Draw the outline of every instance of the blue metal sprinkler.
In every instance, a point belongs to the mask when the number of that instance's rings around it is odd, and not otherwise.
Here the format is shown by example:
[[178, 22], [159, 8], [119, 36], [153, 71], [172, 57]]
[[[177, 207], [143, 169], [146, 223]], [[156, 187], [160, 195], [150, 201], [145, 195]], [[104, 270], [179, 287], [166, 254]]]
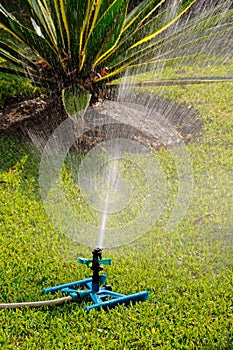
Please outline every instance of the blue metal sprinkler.
[[72, 300], [77, 301], [81, 300], [87, 297], [90, 297], [94, 304], [84, 307], [86, 310], [103, 308], [104, 309], [109, 309], [114, 307], [119, 304], [123, 304], [127, 305], [131, 303], [134, 304], [140, 301], [146, 301], [149, 296], [149, 291], [144, 291], [129, 295], [125, 295], [120, 293], [113, 292], [110, 285], [101, 286], [105, 283], [107, 278], [106, 274], [100, 274], [98, 273], [104, 269], [100, 264], [111, 265], [112, 258], [102, 259], [102, 251], [100, 248], [96, 248], [92, 251], [93, 259], [91, 260], [83, 258], [78, 259], [78, 264], [84, 264], [93, 271], [92, 277], [85, 279], [69, 283], [56, 286], [43, 290], [43, 293], [50, 293], [55, 294], [58, 290], [72, 297]]

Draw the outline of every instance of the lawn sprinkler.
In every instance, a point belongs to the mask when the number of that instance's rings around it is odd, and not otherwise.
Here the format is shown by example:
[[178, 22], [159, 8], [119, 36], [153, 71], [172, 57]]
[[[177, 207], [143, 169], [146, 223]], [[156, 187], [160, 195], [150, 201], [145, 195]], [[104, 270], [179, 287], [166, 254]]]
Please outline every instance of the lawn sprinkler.
[[75, 301], [79, 301], [88, 297], [92, 300], [93, 304], [84, 307], [86, 310], [103, 308], [104, 309], [109, 309], [114, 307], [119, 304], [127, 305], [131, 303], [134, 304], [140, 301], [146, 301], [150, 295], [148, 291], [139, 292], [134, 294], [127, 295], [119, 293], [113, 292], [111, 286], [105, 284], [107, 278], [107, 274], [99, 274], [104, 268], [99, 264], [107, 265], [111, 265], [112, 258], [102, 259], [102, 250], [99, 248], [95, 248], [92, 252], [93, 257], [92, 260], [81, 258], [77, 259], [79, 264], [84, 264], [93, 271], [92, 277], [77, 281], [52, 287], [43, 290], [43, 293], [51, 293], [53, 294], [59, 291], [71, 297]]

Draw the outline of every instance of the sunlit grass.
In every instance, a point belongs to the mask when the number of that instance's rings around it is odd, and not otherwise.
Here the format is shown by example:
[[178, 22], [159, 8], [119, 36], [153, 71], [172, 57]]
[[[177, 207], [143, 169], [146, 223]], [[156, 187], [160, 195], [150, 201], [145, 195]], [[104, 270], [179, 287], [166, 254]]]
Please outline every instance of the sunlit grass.
[[[166, 211], [151, 230], [133, 244], [116, 249], [104, 251], [104, 257], [113, 257], [113, 265], [106, 268], [108, 282], [112, 284], [114, 290], [127, 294], [148, 289], [150, 293], [149, 301], [126, 309], [122, 305], [108, 312], [93, 312], [86, 314], [83, 310], [84, 301], [81, 305], [73, 303], [55, 307], [38, 309], [1, 310], [0, 346], [4, 349], [92, 349], [96, 350], [103, 349], [162, 349], [166, 350], [181, 349], [232, 349], [233, 339], [232, 270], [233, 266], [232, 205], [232, 106], [233, 87], [231, 83], [218, 84], [166, 88], [162, 89], [153, 88], [155, 92], [195, 106], [205, 121], [204, 128], [198, 142], [189, 144], [187, 148], [192, 161], [195, 182], [193, 196], [187, 214], [177, 228], [171, 232], [166, 232], [166, 226], [177, 191], [177, 175], [171, 155], [165, 149], [156, 153], [166, 177], [169, 194]], [[79, 266], [75, 261], [79, 256], [90, 257], [92, 252], [87, 247], [74, 244], [56, 229], [47, 214], [40, 198], [38, 182], [38, 170], [40, 158], [26, 145], [11, 139], [0, 137], [0, 189], [1, 193], [0, 222], [0, 272], [0, 302], [13, 302], [42, 300], [51, 296], [41, 295], [42, 288], [87, 277], [90, 273], [85, 266]]]

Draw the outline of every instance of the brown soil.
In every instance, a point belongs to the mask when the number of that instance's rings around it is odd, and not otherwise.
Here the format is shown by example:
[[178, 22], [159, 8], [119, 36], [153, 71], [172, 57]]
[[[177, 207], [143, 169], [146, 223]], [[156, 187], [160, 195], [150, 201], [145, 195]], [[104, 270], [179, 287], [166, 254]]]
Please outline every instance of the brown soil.
[[66, 117], [64, 109], [55, 101], [48, 99], [42, 99], [39, 97], [33, 99], [27, 100], [9, 105], [2, 110], [0, 114], [0, 135], [4, 135], [16, 138], [23, 141], [29, 141], [30, 139], [28, 131], [31, 130], [38, 134], [38, 136], [44, 136], [47, 138], [53, 131]]
[[[27, 141], [31, 142], [30, 133], [32, 133], [38, 137], [46, 141], [60, 123], [66, 119], [67, 117], [64, 109], [59, 102], [48, 98], [44, 99], [38, 97], [33, 99], [27, 100], [9, 105], [0, 112], [0, 134], [18, 139], [22, 141]], [[93, 129], [80, 137], [75, 148], [81, 150], [87, 150], [106, 139], [115, 134], [119, 137], [125, 137], [134, 139], [146, 145], [147, 147], [155, 149], [162, 146], [159, 140], [151, 140], [144, 132], [128, 126], [118, 120], [116, 123], [111, 125], [111, 129], [109, 134], [109, 126], [98, 127]], [[180, 136], [185, 142], [189, 142], [195, 138], [202, 128], [203, 122], [198, 118], [197, 118], [179, 131]], [[177, 112], [177, 116], [174, 115], [173, 125], [180, 124], [179, 116]], [[98, 118], [99, 115], [97, 107], [94, 112]]]

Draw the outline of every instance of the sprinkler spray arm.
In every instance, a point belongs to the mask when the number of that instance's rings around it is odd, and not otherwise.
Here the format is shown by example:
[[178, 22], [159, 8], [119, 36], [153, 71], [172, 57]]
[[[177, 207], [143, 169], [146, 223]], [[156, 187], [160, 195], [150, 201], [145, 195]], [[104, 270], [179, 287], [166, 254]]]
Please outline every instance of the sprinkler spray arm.
[[[87, 267], [92, 269], [93, 261], [93, 259], [79, 258], [78, 261], [79, 264], [83, 264], [87, 265]], [[108, 259], [99, 259], [98, 262], [99, 264], [110, 265], [111, 265], [112, 259], [110, 258], [106, 258]]]

